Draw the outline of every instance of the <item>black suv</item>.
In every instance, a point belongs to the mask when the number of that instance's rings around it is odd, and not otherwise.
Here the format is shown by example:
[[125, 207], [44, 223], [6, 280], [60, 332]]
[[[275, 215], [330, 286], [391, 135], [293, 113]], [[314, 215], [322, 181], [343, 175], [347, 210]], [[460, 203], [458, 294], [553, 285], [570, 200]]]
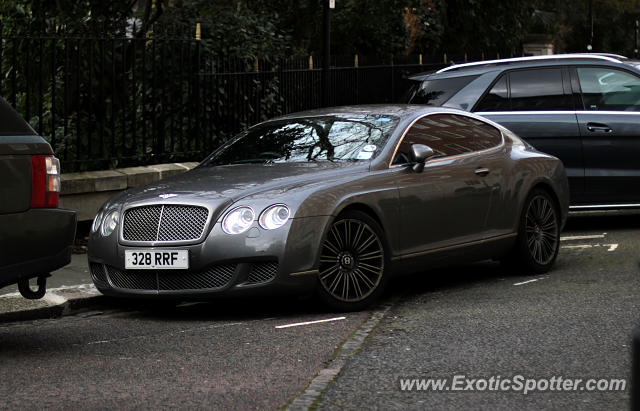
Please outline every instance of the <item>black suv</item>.
[[640, 207], [640, 62], [629, 60], [622, 56], [599, 54], [566, 54], [506, 59], [453, 65], [430, 74], [419, 74], [410, 78], [416, 82], [408, 95], [409, 103], [450, 107], [475, 112], [508, 128], [540, 150], [558, 157], [563, 161], [569, 178], [572, 209]]

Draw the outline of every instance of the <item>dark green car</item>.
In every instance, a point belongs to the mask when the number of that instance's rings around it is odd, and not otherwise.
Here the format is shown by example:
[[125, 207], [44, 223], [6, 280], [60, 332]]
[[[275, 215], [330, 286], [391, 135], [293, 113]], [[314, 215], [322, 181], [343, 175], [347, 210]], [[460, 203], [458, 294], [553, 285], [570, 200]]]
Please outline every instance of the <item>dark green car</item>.
[[[60, 175], [60, 165], [50, 145], [32, 129], [4, 99], [0, 99], [0, 288], [17, 283], [21, 293], [24, 297], [33, 299], [42, 297], [46, 290], [46, 279], [51, 271], [70, 263], [72, 245], [75, 237], [76, 215], [74, 211], [59, 209]], [[35, 292], [28, 286], [31, 278], [38, 278], [38, 287]]]

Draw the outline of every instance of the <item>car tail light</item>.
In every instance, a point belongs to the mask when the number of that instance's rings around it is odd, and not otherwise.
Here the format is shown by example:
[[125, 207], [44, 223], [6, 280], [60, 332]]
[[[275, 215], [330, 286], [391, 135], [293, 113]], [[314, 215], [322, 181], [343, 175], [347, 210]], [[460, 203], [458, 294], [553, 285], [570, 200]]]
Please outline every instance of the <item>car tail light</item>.
[[60, 164], [58, 159], [51, 155], [34, 155], [31, 157], [32, 177], [31, 204], [31, 208], [57, 208], [59, 204], [60, 180]]

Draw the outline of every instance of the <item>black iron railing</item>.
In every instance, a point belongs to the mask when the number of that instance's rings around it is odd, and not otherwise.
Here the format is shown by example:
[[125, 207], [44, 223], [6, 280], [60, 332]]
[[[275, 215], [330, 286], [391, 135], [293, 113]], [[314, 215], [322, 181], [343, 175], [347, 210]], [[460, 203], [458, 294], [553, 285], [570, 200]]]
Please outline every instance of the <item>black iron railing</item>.
[[[205, 40], [164, 37], [145, 37], [86, 35], [56, 33], [25, 36], [3, 33], [0, 28], [0, 93], [27, 119], [37, 132], [49, 141], [62, 161], [65, 171], [93, 170], [174, 161], [197, 161], [231, 136], [251, 125], [277, 115], [320, 107], [321, 103], [321, 63], [318, 58], [310, 57], [285, 60], [223, 58], [210, 51]], [[407, 75], [435, 69], [444, 65], [441, 56], [436, 63], [410, 56], [395, 64], [390, 61], [364, 65], [365, 59], [352, 56], [348, 58], [333, 58], [330, 74], [330, 105], [387, 103], [399, 100], [408, 84]]]

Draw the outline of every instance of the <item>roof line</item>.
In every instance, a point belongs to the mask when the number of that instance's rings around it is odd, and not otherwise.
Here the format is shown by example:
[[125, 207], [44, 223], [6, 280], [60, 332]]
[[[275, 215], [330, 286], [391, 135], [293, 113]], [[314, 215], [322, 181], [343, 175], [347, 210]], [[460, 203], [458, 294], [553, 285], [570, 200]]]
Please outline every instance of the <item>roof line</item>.
[[439, 70], [435, 73], [440, 73], [467, 67], [479, 66], [515, 62], [538, 60], [569, 59], [584, 58], [602, 60], [619, 63], [621, 59], [626, 57], [612, 54], [600, 54], [576, 53], [574, 54], [569, 54], [547, 55], [522, 57], [503, 59], [491, 60], [457, 64], [452, 65]]

